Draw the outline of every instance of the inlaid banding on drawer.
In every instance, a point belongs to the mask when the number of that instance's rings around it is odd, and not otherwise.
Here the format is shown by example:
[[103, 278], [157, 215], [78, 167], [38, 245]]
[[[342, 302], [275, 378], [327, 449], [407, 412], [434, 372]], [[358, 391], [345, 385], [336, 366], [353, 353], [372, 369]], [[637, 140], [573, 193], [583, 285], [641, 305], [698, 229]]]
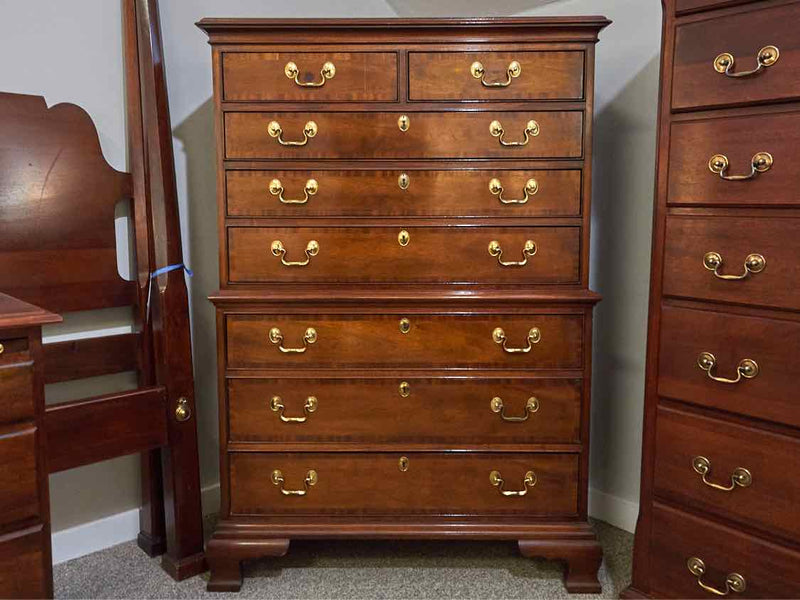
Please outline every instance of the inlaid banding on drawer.
[[417, 378], [398, 373], [396, 378], [369, 379], [270, 379], [230, 378], [227, 383], [230, 442], [439, 443], [464, 444], [499, 443], [578, 443], [580, 438], [581, 379], [559, 379]]
[[[228, 227], [229, 279], [231, 283], [301, 282], [362, 283], [418, 282], [423, 283], [455, 282], [563, 284], [580, 282], [580, 227], [477, 227], [473, 226], [427, 227], [286, 227], [280, 228]], [[488, 248], [491, 242], [497, 242], [501, 251], [499, 256]], [[316, 253], [308, 249], [311, 241], [316, 242]], [[275, 242], [279, 242], [284, 251], [274, 250]], [[533, 248], [525, 252], [527, 242], [532, 242]]]
[[[723, 205], [738, 206], [742, 205], [793, 206], [800, 204], [800, 187], [796, 182], [796, 168], [800, 163], [800, 112], [685, 121], [673, 123], [671, 137], [668, 203], [672, 205]], [[755, 169], [754, 158], [765, 153], [771, 157], [771, 162]], [[727, 164], [723, 171], [713, 164], [712, 158], [724, 157], [719, 165]], [[749, 179], [724, 180], [720, 175], [737, 178], [744, 177]]]
[[[800, 427], [800, 414], [797, 410], [797, 384], [800, 372], [796, 351], [800, 346], [800, 322], [747, 316], [711, 310], [701, 310], [664, 306], [662, 312], [658, 392], [661, 396]], [[713, 366], [705, 362], [705, 369], [700, 363], [703, 352], [713, 355]], [[755, 377], [744, 361], [756, 362], [757, 368]], [[715, 380], [711, 377], [737, 381], [733, 383]]]
[[224, 101], [397, 101], [397, 57], [395, 52], [222, 52], [223, 96]]
[[[229, 112], [225, 114], [225, 139], [226, 157], [230, 159], [403, 158], [582, 158], [583, 111], [500, 112], [449, 111], [439, 113], [417, 112], [325, 112], [281, 113]], [[493, 135], [489, 127], [496, 121], [501, 125], [502, 136], [495, 126]], [[407, 116], [403, 132], [398, 124], [399, 118]]]
[[[533, 516], [571, 516], [577, 514], [578, 455], [553, 454], [459, 453], [409, 453], [399, 450], [395, 453], [263, 453], [229, 454], [231, 486], [231, 513], [235, 515], [290, 513], [309, 514], [525, 514]], [[493, 470], [500, 474], [504, 491], [528, 491], [523, 495], [507, 496], [489, 479]], [[277, 469], [283, 481], [276, 485], [270, 477]], [[282, 491], [306, 491], [303, 495], [285, 495]], [[400, 469], [400, 457], [407, 458], [405, 470]], [[525, 484], [528, 472], [534, 475]]]
[[583, 79], [584, 55], [582, 51], [545, 51], [423, 52], [411, 51], [409, 55], [409, 98], [415, 100], [581, 100], [583, 96]]
[[[676, 31], [672, 103], [673, 109], [685, 109], [791, 99], [800, 97], [800, 39], [797, 34], [797, 23], [800, 16], [800, 5], [793, 3], [765, 8], [755, 2], [752, 9], [739, 13], [677, 26]], [[764, 66], [750, 76], [731, 77], [725, 74], [723, 65], [718, 72], [714, 64], [723, 53], [733, 60], [729, 68], [730, 74], [751, 72], [758, 68], [760, 58]], [[778, 50], [778, 54], [767, 55], [761, 50], [771, 46]]]
[[800, 306], [800, 261], [800, 238], [795, 220], [782, 218], [699, 217], [668, 216], [664, 263], [664, 295], [793, 309]]
[[[226, 172], [227, 210], [230, 217], [294, 216], [454, 216], [551, 217], [580, 215], [582, 174], [579, 169], [561, 170], [520, 170], [492, 169], [435, 171], [431, 170], [230, 170]], [[500, 185], [499, 189], [492, 184], [495, 179]]]
[[[668, 499], [695, 506], [726, 519], [732, 519], [748, 527], [754, 526], [769, 532], [780, 530], [787, 539], [797, 539], [800, 535], [800, 522], [795, 518], [796, 508], [800, 502], [800, 479], [789, 474], [795, 466], [800, 450], [800, 440], [793, 438], [668, 408], [661, 407], [658, 412], [654, 480], [656, 494]], [[703, 482], [702, 475], [693, 468], [693, 462], [700, 456], [710, 465], [705, 479], [712, 485]], [[746, 479], [738, 478], [736, 484], [732, 479], [746, 470]]]
[[[460, 368], [581, 369], [583, 365], [583, 314], [560, 314], [532, 313], [523, 315], [460, 315], [456, 314], [342, 315], [316, 314], [290, 316], [231, 314], [225, 316], [227, 366], [231, 369], [276, 368], [384, 367], [401, 366], [412, 368]], [[500, 327], [507, 338], [503, 345], [493, 334]], [[279, 344], [269, 332], [276, 327], [283, 339]], [[504, 345], [510, 349], [529, 348], [526, 352], [514, 353], [504, 350]], [[281, 348], [306, 350], [301, 352], [282, 352]], [[531, 338], [532, 329], [538, 329], [538, 336]], [[313, 336], [308, 335], [308, 328], [313, 329]]]

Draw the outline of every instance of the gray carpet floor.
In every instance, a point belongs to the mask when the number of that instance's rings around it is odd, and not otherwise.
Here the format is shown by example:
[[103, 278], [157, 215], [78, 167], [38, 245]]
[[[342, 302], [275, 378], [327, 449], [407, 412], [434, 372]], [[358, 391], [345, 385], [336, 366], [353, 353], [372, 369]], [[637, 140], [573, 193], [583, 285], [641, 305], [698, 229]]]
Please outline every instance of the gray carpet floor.
[[602, 595], [568, 595], [562, 583], [563, 566], [557, 562], [527, 559], [520, 556], [514, 543], [480, 542], [398, 541], [295, 541], [284, 558], [245, 562], [243, 588], [238, 594], [210, 594], [205, 591], [208, 573], [176, 583], [160, 569], [158, 559], [149, 559], [132, 541], [58, 565], [54, 568], [55, 597], [60, 598], [196, 598], [340, 599], [541, 598], [616, 598], [630, 580], [633, 535], [601, 522], [593, 521], [604, 551], [604, 561], [599, 574], [603, 587]]

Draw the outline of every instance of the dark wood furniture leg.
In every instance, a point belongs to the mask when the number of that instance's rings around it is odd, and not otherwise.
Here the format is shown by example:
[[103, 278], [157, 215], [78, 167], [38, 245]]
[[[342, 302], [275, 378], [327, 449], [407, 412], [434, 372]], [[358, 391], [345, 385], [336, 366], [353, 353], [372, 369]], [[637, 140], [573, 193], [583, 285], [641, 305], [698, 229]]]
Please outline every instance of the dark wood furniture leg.
[[210, 579], [207, 586], [207, 591], [230, 592], [240, 591], [242, 584], [242, 569], [241, 564], [243, 560], [264, 557], [282, 557], [289, 551], [290, 539], [253, 539], [231, 538], [225, 536], [224, 525], [221, 525], [208, 544], [206, 551], [206, 557], [210, 573]]
[[520, 552], [523, 556], [530, 558], [538, 557], [553, 560], [562, 560], [566, 562], [565, 581], [565, 587], [569, 593], [600, 593], [602, 589], [598, 577], [598, 573], [602, 560], [602, 549], [591, 530], [575, 538], [561, 539], [519, 540], [518, 544]]

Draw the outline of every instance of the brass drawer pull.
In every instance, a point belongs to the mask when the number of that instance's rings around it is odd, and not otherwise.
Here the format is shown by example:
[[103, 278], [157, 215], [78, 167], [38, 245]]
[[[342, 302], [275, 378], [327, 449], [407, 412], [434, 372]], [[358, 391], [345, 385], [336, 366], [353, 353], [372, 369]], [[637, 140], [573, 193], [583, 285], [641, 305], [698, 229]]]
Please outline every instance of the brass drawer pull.
[[283, 196], [284, 189], [280, 180], [276, 178], [271, 181], [269, 186], [269, 190], [272, 195], [279, 196], [280, 203], [289, 204], [303, 204], [307, 203], [310, 197], [315, 195], [318, 191], [318, 182], [314, 179], [307, 179], [304, 189], [304, 198], [290, 199]]
[[751, 161], [751, 172], [746, 175], [727, 175], [726, 172], [730, 165], [729, 160], [724, 154], [717, 154], [711, 157], [708, 164], [709, 170], [713, 173], [718, 174], [723, 180], [730, 181], [744, 181], [752, 179], [759, 173], [764, 173], [770, 170], [774, 163], [774, 158], [769, 152], [758, 152], [753, 157]]
[[479, 79], [484, 87], [492, 88], [499, 87], [507, 87], [512, 83], [512, 79], [518, 77], [521, 73], [521, 66], [519, 62], [514, 59], [508, 66], [506, 71], [507, 79], [506, 81], [487, 82], [485, 79], [485, 69], [482, 63], [478, 61], [473, 62], [470, 68], [470, 72], [475, 79]]
[[702, 352], [697, 359], [697, 363], [700, 368], [707, 372], [708, 377], [717, 382], [729, 384], [736, 384], [743, 380], [741, 378], [752, 379], [758, 375], [760, 370], [758, 364], [754, 360], [747, 358], [740, 361], [737, 367], [737, 375], [736, 379], [731, 379], [715, 376], [712, 372], [716, 364], [716, 359], [714, 355], [709, 352]]
[[775, 46], [769, 45], [759, 50], [757, 57], [757, 66], [754, 70], [739, 72], [737, 73], [732, 71], [735, 63], [735, 58], [731, 53], [725, 52], [718, 55], [715, 59], [713, 64], [716, 71], [729, 77], [738, 78], [751, 76], [775, 64], [778, 60], [780, 56], [780, 50]]
[[318, 132], [318, 125], [313, 121], [308, 121], [305, 125], [303, 131], [303, 140], [299, 141], [287, 141], [282, 138], [283, 131], [281, 125], [276, 121], [271, 121], [268, 125], [268, 132], [271, 137], [276, 138], [281, 145], [286, 146], [305, 146], [311, 138], [315, 137]]
[[489, 130], [493, 137], [498, 137], [501, 145], [506, 146], [523, 146], [527, 145], [531, 137], [537, 137], [540, 133], [540, 127], [537, 121], [533, 120], [529, 120], [524, 131], [524, 137], [523, 141], [517, 141], [511, 142], [505, 141], [504, 136], [505, 131], [502, 125], [499, 121], [495, 120], [490, 123]]
[[308, 471], [304, 480], [303, 489], [297, 490], [288, 490], [284, 488], [284, 478], [282, 472], [276, 468], [271, 475], [271, 480], [274, 485], [279, 486], [282, 494], [286, 496], [305, 496], [311, 486], [313, 486], [317, 483], [318, 479], [316, 471], [312, 469]]
[[710, 460], [703, 456], [695, 456], [692, 461], [692, 466], [695, 471], [702, 476], [702, 482], [706, 485], [715, 489], [727, 492], [733, 491], [737, 486], [742, 487], [749, 487], [752, 483], [752, 476], [749, 470], [743, 467], [738, 467], [734, 469], [731, 475], [731, 482], [730, 486], [725, 486], [708, 481], [707, 476], [711, 470], [711, 464]]
[[503, 198], [503, 193], [504, 189], [499, 179], [494, 178], [489, 181], [489, 189], [492, 194], [498, 197], [501, 203], [506, 204], [526, 204], [531, 196], [537, 194], [539, 187], [537, 180], [532, 178], [527, 181], [524, 188], [524, 197], [521, 199], [507, 199]]
[[705, 573], [706, 568], [703, 560], [697, 557], [690, 557], [687, 562], [688, 569], [697, 579], [698, 585], [704, 590], [718, 596], [727, 596], [730, 592], [741, 593], [746, 590], [746, 581], [743, 576], [735, 572], [730, 573], [726, 578], [724, 591], [705, 584], [701, 579]]
[[531, 414], [537, 412], [539, 409], [539, 400], [535, 397], [530, 397], [526, 403], [524, 416], [507, 416], [505, 413], [503, 400], [499, 397], [494, 397], [490, 402], [490, 408], [493, 413], [499, 413], [503, 421], [512, 422], [524, 422], [528, 420]]
[[498, 327], [493, 330], [492, 335], [493, 341], [497, 344], [502, 346], [503, 350], [507, 353], [515, 354], [518, 353], [529, 353], [534, 345], [539, 343], [541, 340], [541, 333], [538, 327], [534, 327], [529, 330], [527, 338], [527, 346], [522, 348], [510, 348], [506, 346], [507, 339], [504, 330]]
[[302, 423], [306, 421], [310, 415], [312, 413], [316, 411], [318, 405], [318, 401], [316, 397], [310, 396], [307, 398], [303, 408], [305, 416], [299, 417], [286, 417], [284, 413], [285, 407], [280, 396], [273, 396], [270, 402], [270, 409], [274, 412], [278, 412], [281, 421], [285, 423]]
[[504, 490], [504, 481], [499, 471], [494, 470], [490, 472], [489, 479], [492, 486], [497, 487], [501, 495], [506, 496], [524, 496], [527, 494], [529, 489], [536, 485], [537, 479], [535, 473], [532, 471], [528, 471], [525, 475], [523, 482], [523, 489], [518, 491], [512, 490]]
[[764, 255], [752, 253], [747, 256], [744, 263], [744, 273], [740, 275], [726, 275], [719, 273], [719, 269], [723, 266], [723, 258], [718, 252], [709, 252], [704, 255], [703, 262], [705, 268], [713, 272], [717, 278], [725, 280], [742, 280], [748, 277], [751, 273], [756, 274], [761, 272], [765, 269], [766, 261]]
[[295, 63], [290, 61], [285, 66], [285, 70], [284, 71], [287, 78], [293, 79], [296, 84], [301, 87], [321, 87], [325, 85], [326, 81], [334, 78], [336, 71], [335, 65], [331, 62], [325, 62], [321, 68], [321, 80], [318, 82], [301, 82], [299, 79], [299, 68]]
[[270, 328], [269, 335], [268, 335], [270, 342], [279, 346], [279, 350], [283, 353], [305, 353], [310, 344], [314, 344], [317, 340], [317, 331], [312, 327], [307, 328], [303, 337], [303, 348], [284, 348], [283, 343], [284, 338], [280, 329], [276, 327]]
[[522, 261], [503, 261], [502, 256], [503, 250], [498, 241], [494, 240], [489, 243], [488, 250], [490, 255], [497, 258], [499, 264], [504, 267], [518, 267], [525, 266], [528, 262], [528, 258], [535, 255], [538, 249], [536, 243], [531, 240], [526, 241], [522, 251], [523, 259]]
[[303, 261], [287, 261], [285, 258], [286, 250], [283, 244], [280, 240], [274, 240], [271, 245], [271, 252], [275, 257], [279, 257], [281, 262], [284, 266], [295, 267], [302, 267], [307, 266], [310, 262], [312, 257], [316, 256], [319, 252], [319, 243], [315, 240], [310, 240], [307, 245], [305, 252], [307, 258]]

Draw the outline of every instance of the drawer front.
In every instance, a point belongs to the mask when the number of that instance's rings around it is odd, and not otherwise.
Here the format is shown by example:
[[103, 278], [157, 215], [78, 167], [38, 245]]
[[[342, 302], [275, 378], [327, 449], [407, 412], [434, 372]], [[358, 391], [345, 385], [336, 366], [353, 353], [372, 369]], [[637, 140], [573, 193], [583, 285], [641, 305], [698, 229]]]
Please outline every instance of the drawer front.
[[[440, 283], [477, 282], [486, 283], [578, 283], [580, 278], [580, 227], [417, 227], [380, 226], [376, 227], [228, 227], [229, 281], [235, 283], [295, 282], [368, 283], [401, 282]], [[316, 242], [316, 252], [309, 249], [311, 241]]]
[[49, 567], [45, 562], [50, 557], [46, 557], [44, 548], [50, 543], [42, 529], [40, 525], [38, 527], [10, 533], [0, 536], [0, 598], [43, 598], [52, 596]]
[[[661, 407], [658, 412], [654, 478], [655, 491], [657, 495], [683, 505], [687, 504], [724, 518], [737, 521], [748, 527], [756, 527], [772, 535], [780, 532], [788, 539], [800, 538], [800, 523], [795, 516], [800, 502], [800, 481], [791, 474], [800, 457], [800, 440], [667, 408]], [[695, 461], [709, 483], [727, 488], [721, 491], [703, 482], [703, 474], [693, 467]], [[734, 476], [742, 485], [734, 484]]]
[[440, 443], [463, 444], [499, 443], [577, 443], [580, 438], [581, 379], [539, 379], [427, 378], [405, 377], [399, 372], [396, 378], [380, 379], [228, 379], [229, 437], [231, 441], [256, 442]]
[[28, 337], [11, 337], [5, 338], [0, 335], [0, 365], [16, 363], [30, 359], [29, 342]]
[[[584, 324], [582, 314], [470, 315], [425, 314], [392, 315], [253, 315], [235, 314], [226, 316], [227, 363], [230, 369], [264, 368], [365, 367], [389, 367], [395, 365], [413, 368], [472, 367], [538, 369], [580, 369], [583, 365], [582, 333]], [[309, 328], [315, 331], [313, 344], [304, 340]], [[402, 333], [401, 319], [408, 319], [407, 333]], [[283, 353], [281, 347], [291, 350], [305, 348], [305, 352]], [[504, 336], [495, 341], [495, 328], [501, 328]], [[279, 329], [280, 336], [269, 334], [273, 328]], [[531, 350], [527, 352], [509, 353], [505, 350]]]
[[4, 365], [0, 362], [0, 423], [9, 423], [33, 418], [35, 410], [33, 395], [33, 365], [29, 363]]
[[[668, 216], [664, 263], [664, 294], [669, 295], [786, 308], [800, 307], [800, 289], [796, 283], [800, 278], [800, 235], [800, 220], [790, 218], [686, 217]], [[742, 279], [723, 279], [734, 276]], [[707, 256], [714, 252], [718, 256]]]
[[705, 569], [701, 582], [722, 592], [726, 592], [726, 579], [734, 572], [745, 579], [745, 590], [739, 593], [730, 591], [730, 596], [738, 598], [797, 598], [800, 592], [797, 576], [800, 554], [794, 551], [743, 533], [733, 528], [716, 524], [698, 517], [656, 504], [653, 510], [650, 559], [651, 591], [655, 597], [688, 598], [714, 598], [715, 594], [703, 590], [698, 583], [698, 577], [688, 569], [687, 563], [690, 558], [702, 559]]
[[[232, 515], [251, 515], [277, 513], [304, 514], [394, 514], [399, 513], [426, 514], [526, 514], [532, 516], [572, 516], [577, 514], [577, 495], [579, 456], [564, 454], [515, 454], [493, 453], [468, 454], [430, 453], [405, 453], [399, 450], [393, 453], [305, 453], [229, 454], [231, 510]], [[491, 471], [499, 471], [504, 491], [528, 491], [524, 496], [504, 496], [490, 480]], [[305, 485], [309, 470], [316, 472], [316, 484]], [[283, 495], [281, 488], [290, 491], [308, 490], [305, 495]], [[273, 483], [274, 470], [279, 470], [285, 481]], [[401, 470], [401, 456], [407, 459], [405, 470]], [[523, 482], [529, 472], [533, 474], [528, 485]]]
[[[796, 98], [800, 96], [800, 38], [797, 34], [797, 23], [800, 16], [800, 3], [765, 8], [755, 3], [751, 10], [737, 14], [678, 26], [676, 30], [672, 105], [675, 110]], [[717, 71], [715, 64], [718, 56], [726, 52], [734, 58], [730, 73], [742, 73], [755, 70], [760, 64], [771, 65], [762, 67], [760, 72], [749, 76], [733, 77]], [[761, 48], [775, 46], [779, 52], [777, 60], [772, 65], [766, 54], [761, 54]]]
[[[781, 206], [795, 206], [800, 204], [800, 193], [796, 184], [794, 165], [800, 164], [800, 113], [746, 116], [731, 118], [718, 118], [672, 124], [668, 203], [674, 205], [744, 206], [748, 205]], [[712, 156], [721, 155], [727, 159], [728, 166], [722, 174], [726, 176], [746, 176], [754, 173], [752, 160], [760, 153], [769, 153], [774, 160], [768, 170], [755, 173], [751, 179], [744, 181], [725, 181], [718, 172], [712, 172], [709, 166]]]
[[[231, 159], [288, 158], [296, 159], [335, 158], [581, 158], [583, 112], [492, 112], [407, 113], [408, 130], [401, 131], [397, 120], [405, 113], [348, 113], [344, 112], [286, 113], [225, 113], [226, 156]], [[505, 146], [500, 142], [523, 143], [530, 120], [538, 124], [538, 135], [528, 135], [528, 143], [520, 146]], [[308, 139], [304, 132], [305, 123], [312, 121], [316, 124], [316, 134]], [[504, 133], [496, 138], [490, 131], [490, 125], [496, 120], [501, 124]], [[273, 121], [279, 125], [282, 133], [277, 138], [270, 135], [268, 126]], [[279, 142], [302, 142], [305, 136], [308, 142], [301, 146], [286, 146]]]
[[484, 216], [523, 217], [578, 216], [581, 212], [581, 196], [582, 174], [580, 170], [508, 170], [504, 169], [464, 171], [336, 170], [314, 170], [230, 171], [226, 172], [227, 211], [230, 217], [373, 216], [479, 217]]
[[[563, 52], [545, 51], [503, 52], [409, 52], [409, 96], [411, 100], [581, 100], [584, 96], [584, 54], [580, 51]], [[499, 83], [508, 85], [491, 85]]]
[[[398, 96], [397, 57], [395, 52], [271, 52], [224, 52], [222, 56], [223, 84], [223, 97], [225, 101], [297, 101], [302, 102], [329, 101], [396, 101]], [[331, 63], [334, 68], [332, 72], [328, 69], [322, 70]]]
[[675, 0], [675, 10], [677, 14], [682, 14], [699, 11], [726, 7], [751, 2], [754, 0]]
[[[696, 310], [665, 306], [662, 311], [658, 390], [661, 396], [800, 427], [800, 412], [797, 406], [797, 382], [800, 375], [800, 366], [792, 349], [800, 348], [800, 322], [745, 316], [707, 310]], [[759, 368], [758, 375], [751, 379], [743, 377], [735, 384], [716, 382], [709, 375], [736, 380], [739, 367], [746, 358], [755, 361]], [[716, 364], [709, 373], [698, 365], [699, 356], [706, 351], [714, 356]]]
[[30, 428], [19, 431], [6, 432], [0, 435], [0, 481], [4, 482], [0, 489], [0, 525], [5, 525], [39, 515], [38, 473], [36, 458], [36, 429]]

